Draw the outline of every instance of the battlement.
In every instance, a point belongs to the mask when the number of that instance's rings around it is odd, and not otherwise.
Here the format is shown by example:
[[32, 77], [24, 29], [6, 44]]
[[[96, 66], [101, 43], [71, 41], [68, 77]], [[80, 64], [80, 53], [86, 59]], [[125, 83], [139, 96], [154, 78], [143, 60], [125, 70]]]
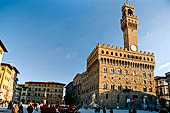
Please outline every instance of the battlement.
[[101, 45], [101, 43], [98, 43], [96, 47], [105, 49], [116, 50], [121, 52], [125, 52], [126, 51], [130, 53], [138, 53], [139, 55], [152, 56], [154, 57], [154, 53], [152, 53], [144, 51], [136, 52], [128, 51], [127, 48], [122, 49], [124, 48], [122, 47], [116, 46], [116, 48], [113, 44], [112, 46], [110, 45], [105, 46], [107, 45], [105, 44]]
[[125, 2], [122, 8], [122, 10], [126, 7], [128, 7], [134, 9], [134, 6], [133, 5], [128, 3], [129, 2]]

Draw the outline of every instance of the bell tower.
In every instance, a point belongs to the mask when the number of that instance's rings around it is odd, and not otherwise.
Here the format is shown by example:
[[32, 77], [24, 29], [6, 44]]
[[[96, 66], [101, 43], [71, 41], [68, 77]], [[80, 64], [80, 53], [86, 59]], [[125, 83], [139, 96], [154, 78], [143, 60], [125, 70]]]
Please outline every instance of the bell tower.
[[138, 42], [137, 35], [138, 21], [138, 17], [134, 15], [134, 6], [129, 4], [128, 1], [122, 6], [122, 14], [121, 25], [121, 29], [123, 33], [124, 41], [124, 48], [126, 48], [130, 51], [138, 52]]

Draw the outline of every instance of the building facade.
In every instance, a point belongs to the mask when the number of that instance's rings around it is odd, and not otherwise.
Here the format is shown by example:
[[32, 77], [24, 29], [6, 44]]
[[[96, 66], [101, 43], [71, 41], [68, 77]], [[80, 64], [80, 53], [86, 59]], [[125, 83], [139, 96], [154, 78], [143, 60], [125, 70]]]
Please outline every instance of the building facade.
[[2, 41], [0, 39], [0, 64], [1, 64], [4, 52], [8, 52]]
[[168, 83], [168, 87], [169, 93], [170, 95], [170, 72], [166, 72], [168, 73], [165, 73]]
[[17, 78], [18, 73], [19, 75], [19, 71], [13, 66], [7, 63], [1, 63], [0, 70], [0, 97], [4, 100], [9, 101], [13, 101], [13, 96], [15, 91], [15, 87], [18, 79]]
[[64, 101], [65, 99], [65, 104], [68, 105], [74, 105], [76, 99], [75, 98], [74, 93], [73, 82], [71, 82], [65, 86], [66, 90], [65, 91], [65, 98]]
[[154, 78], [155, 58], [154, 53], [146, 52], [139, 51], [137, 34], [138, 22], [138, 18], [134, 12], [134, 6], [127, 2], [123, 5], [122, 10], [121, 29], [123, 33], [124, 43], [124, 48], [117, 47], [98, 43], [98, 45], [93, 50], [87, 59], [87, 71], [79, 75], [79, 77], [76, 76], [75, 78], [81, 78], [78, 82], [75, 80], [74, 81], [79, 88], [81, 93], [80, 94], [81, 99], [77, 99], [82, 102], [78, 103], [82, 105], [87, 104], [96, 103], [101, 105], [117, 107], [121, 108], [125, 108], [130, 106], [134, 106], [137, 108], [146, 107], [146, 104], [154, 104], [156, 100], [155, 85]]
[[13, 102], [16, 103], [18, 103], [22, 100], [20, 99], [21, 97], [22, 85], [18, 84], [17, 84], [15, 88], [15, 90], [13, 98]]
[[38, 103], [55, 104], [60, 104], [62, 100], [63, 95], [63, 91], [65, 84], [61, 83], [53, 82], [41, 82], [32, 81], [28, 82], [25, 82], [25, 86], [26, 94], [25, 92], [26, 97], [26, 101], [30, 101]]
[[160, 103], [162, 107], [168, 107], [170, 104], [170, 98], [168, 86], [168, 82], [167, 77], [163, 76], [165, 77], [160, 76], [156, 76], [155, 78], [155, 82], [156, 94], [159, 100], [159, 104]]

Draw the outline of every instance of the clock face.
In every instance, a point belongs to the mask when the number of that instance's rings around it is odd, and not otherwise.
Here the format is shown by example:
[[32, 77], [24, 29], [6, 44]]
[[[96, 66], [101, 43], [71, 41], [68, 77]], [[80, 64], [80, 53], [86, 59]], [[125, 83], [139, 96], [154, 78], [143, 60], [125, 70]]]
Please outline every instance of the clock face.
[[137, 47], [135, 45], [131, 45], [131, 50], [133, 51], [137, 51]]

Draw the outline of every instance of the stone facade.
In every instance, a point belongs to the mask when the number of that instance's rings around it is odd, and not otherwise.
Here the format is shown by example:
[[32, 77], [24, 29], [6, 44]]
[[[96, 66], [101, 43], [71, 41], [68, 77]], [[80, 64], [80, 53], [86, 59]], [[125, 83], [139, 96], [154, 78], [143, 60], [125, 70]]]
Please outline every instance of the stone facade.
[[62, 100], [63, 95], [63, 91], [65, 84], [61, 83], [53, 82], [39, 82], [31, 81], [29, 82], [25, 82], [25, 87], [27, 87], [26, 90], [26, 100], [29, 101], [40, 103], [44, 103], [44, 102], [48, 104], [60, 104]]
[[156, 94], [159, 100], [159, 104], [160, 103], [162, 107], [168, 107], [170, 103], [170, 99], [168, 86], [168, 82], [167, 77], [157, 76], [155, 78], [155, 82]]
[[74, 105], [76, 99], [75, 98], [74, 93], [73, 82], [70, 82], [69, 84], [65, 86], [66, 89], [65, 94], [65, 98], [64, 98], [66, 106], [67, 105]]
[[[155, 89], [154, 74], [155, 62], [155, 58], [154, 53], [146, 52], [139, 51], [138, 44], [137, 34], [138, 22], [138, 17], [134, 15], [134, 6], [127, 2], [122, 6], [122, 11], [121, 28], [123, 32], [124, 40], [124, 48], [117, 47], [98, 43], [98, 45], [94, 48], [92, 52], [87, 59], [87, 71], [79, 75], [80, 80], [79, 81], [79, 87], [81, 94], [80, 93], [81, 101], [79, 104], [85, 105], [83, 104], [89, 104], [94, 102], [98, 104], [108, 106], [119, 107], [124, 108], [130, 106], [135, 106], [140, 109], [142, 104], [154, 104], [156, 100], [155, 95], [156, 97]], [[126, 101], [130, 99], [134, 100], [136, 104], [132, 105]]]
[[4, 52], [8, 52], [2, 41], [0, 39], [0, 65], [2, 60], [2, 59]]
[[0, 95], [4, 100], [9, 101], [13, 101], [13, 96], [15, 92], [15, 86], [17, 82], [18, 78], [17, 80], [17, 74], [19, 74], [19, 71], [13, 66], [7, 63], [1, 63], [0, 70]]

